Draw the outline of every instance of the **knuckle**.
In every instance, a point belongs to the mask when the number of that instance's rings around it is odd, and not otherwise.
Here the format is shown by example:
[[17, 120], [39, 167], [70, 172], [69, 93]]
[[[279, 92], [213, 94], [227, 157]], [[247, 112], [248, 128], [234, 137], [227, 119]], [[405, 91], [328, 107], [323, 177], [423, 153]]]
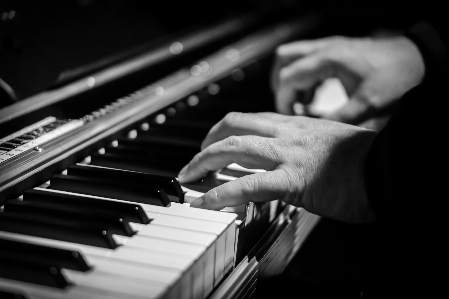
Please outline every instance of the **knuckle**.
[[260, 180], [255, 177], [251, 176], [250, 176], [240, 179], [240, 186], [241, 192], [244, 197], [248, 198], [252, 201], [254, 201], [253, 198], [254, 194], [256, 194], [259, 189], [261, 184]]
[[330, 46], [339, 46], [346, 42], [347, 41], [347, 37], [340, 35], [336, 35], [331, 37], [330, 36], [329, 41], [330, 41], [332, 45]]
[[191, 168], [200, 169], [204, 167], [202, 161], [204, 161], [204, 157], [208, 154], [207, 153], [206, 151], [202, 151], [193, 157], [193, 158], [189, 164], [189, 165]]
[[283, 152], [282, 149], [283, 148], [285, 147], [285, 142], [281, 139], [276, 139], [269, 142], [266, 144], [266, 148], [269, 155], [274, 161], [278, 163], [282, 163], [284, 156], [282, 153]]
[[210, 191], [205, 194], [205, 197], [206, 207], [210, 209], [220, 209], [220, 202], [222, 201], [222, 197], [221, 193], [219, 189], [221, 188], [217, 187], [210, 190]]
[[204, 151], [201, 152], [195, 155], [192, 159], [190, 163], [192, 165], [196, 165], [200, 162], [201, 158], [201, 156], [205, 155], [204, 154]]
[[267, 128], [269, 132], [272, 136], [279, 136], [283, 135], [283, 134], [285, 130], [285, 126], [286, 125], [282, 124], [278, 126], [270, 126]]
[[294, 170], [289, 167], [282, 167], [280, 169], [283, 174], [283, 180], [285, 185], [284, 185], [287, 192], [286, 191], [286, 196], [283, 200], [288, 203], [290, 202], [294, 202], [298, 201], [296, 200], [300, 195], [300, 191], [298, 186], [304, 186], [304, 178], [299, 172]]
[[241, 147], [242, 143], [242, 137], [240, 136], [236, 136], [234, 135], [227, 138], [226, 137], [225, 144], [226, 148], [230, 149], [230, 150]]
[[279, 78], [281, 82], [284, 82], [289, 80], [291, 72], [289, 68], [290, 67], [285, 67], [281, 69], [279, 73]]
[[222, 197], [220, 192], [219, 191], [220, 188], [214, 188], [209, 192], [208, 193], [210, 197], [211, 203], [216, 204], [220, 202]]

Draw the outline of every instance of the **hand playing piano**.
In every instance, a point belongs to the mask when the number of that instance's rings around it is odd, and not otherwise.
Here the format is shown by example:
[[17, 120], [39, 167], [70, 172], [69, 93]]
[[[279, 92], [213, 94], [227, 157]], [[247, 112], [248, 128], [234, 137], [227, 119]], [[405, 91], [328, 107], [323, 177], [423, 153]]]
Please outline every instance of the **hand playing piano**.
[[405, 36], [388, 36], [363, 38], [331, 37], [308, 41], [295, 42], [281, 46], [277, 50], [277, 56], [272, 75], [272, 88], [275, 94], [277, 111], [284, 114], [293, 114], [293, 105], [301, 91], [311, 95], [310, 91], [328, 78], [339, 78], [349, 97], [349, 101], [339, 109], [323, 117], [329, 119], [354, 124], [358, 124], [374, 116], [385, 108], [389, 107], [407, 91], [418, 84], [424, 76], [424, 62], [418, 49], [412, 41]]
[[375, 216], [368, 203], [364, 188], [364, 161], [376, 132], [358, 127], [337, 122], [297, 116], [288, 116], [272, 113], [245, 114], [241, 113], [230, 113], [212, 128], [202, 144], [202, 151], [179, 173], [179, 182], [184, 183], [195, 181], [203, 177], [210, 171], [216, 171], [232, 163], [236, 163], [247, 168], [264, 169], [268, 171], [245, 176], [217, 187], [192, 202], [191, 206], [200, 208], [218, 210], [226, 207], [240, 205], [251, 201], [258, 202], [280, 199], [289, 204], [304, 208], [310, 212], [342, 221], [356, 223], [369, 222], [374, 220]]

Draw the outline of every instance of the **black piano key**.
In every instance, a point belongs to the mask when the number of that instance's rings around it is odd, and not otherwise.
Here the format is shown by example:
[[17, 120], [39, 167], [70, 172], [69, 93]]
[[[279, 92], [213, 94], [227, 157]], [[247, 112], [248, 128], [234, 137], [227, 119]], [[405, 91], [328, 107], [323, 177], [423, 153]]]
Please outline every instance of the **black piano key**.
[[223, 184], [227, 182], [227, 181], [217, 179], [214, 175], [215, 174], [210, 174], [196, 182], [188, 183], [186, 183], [180, 184], [192, 190], [205, 193], [214, 188]]
[[12, 201], [6, 202], [4, 206], [4, 213], [11, 213], [9, 212], [34, 215], [39, 215], [39, 217], [51, 217], [53, 221], [58, 220], [62, 222], [82, 222], [83, 224], [87, 224], [91, 227], [99, 229], [107, 229], [110, 233], [128, 236], [133, 236], [135, 233], [130, 226], [129, 222], [117, 215], [105, 213], [98, 211], [86, 209], [81, 209], [69, 210], [65, 207], [57, 206], [45, 203], [28, 202], [13, 200]]
[[129, 203], [120, 202], [105, 200], [79, 195], [66, 194], [44, 190], [35, 190], [27, 190], [23, 195], [23, 201], [38, 202], [50, 204], [57, 206], [62, 206], [72, 210], [83, 209], [89, 209], [119, 215], [132, 222], [146, 224], [150, 222], [150, 220], [145, 212], [140, 205]]
[[220, 170], [220, 173], [226, 175], [238, 178], [248, 175], [249, 175], [253, 174], [245, 171], [233, 170], [235, 169], [222, 168], [224, 169]]
[[72, 251], [27, 243], [3, 239], [0, 238], [0, 257], [9, 257], [13, 259], [19, 259], [26, 263], [43, 264], [83, 272], [89, 271], [91, 268], [80, 253], [76, 251]]
[[149, 164], [141, 160], [134, 157], [126, 156], [112, 153], [100, 154], [95, 153], [91, 155], [91, 164], [94, 165], [106, 167], [116, 168], [142, 172], [158, 175], [165, 176], [177, 176], [181, 168], [182, 167], [169, 168], [161, 162], [164, 162], [159, 160], [159, 165]]
[[28, 297], [24, 295], [21, 291], [15, 290], [7, 290], [9, 291], [4, 290], [0, 290], [0, 298], [3, 299], [27, 299]]
[[176, 169], [181, 168], [188, 163], [197, 152], [197, 151], [191, 153], [187, 152], [188, 153], [184, 152], [182, 148], [178, 148], [172, 151], [170, 149], [160, 148], [150, 148], [142, 146], [128, 145], [119, 144], [117, 147], [106, 147], [106, 153], [119, 155], [126, 156], [141, 160], [148, 164], [158, 164], [165, 165], [170, 168], [171, 167], [175, 167]]
[[18, 146], [22, 145], [28, 142], [28, 140], [26, 140], [26, 141], [19, 138], [14, 138], [16, 139], [9, 140], [9, 143], [16, 144]]
[[62, 274], [60, 268], [43, 264], [35, 264], [20, 260], [21, 259], [4, 258], [0, 256], [0, 277], [32, 283], [51, 287], [63, 289], [70, 285], [70, 284]]
[[77, 165], [72, 165], [67, 170], [68, 175], [80, 176], [86, 178], [93, 178], [95, 179], [100, 178], [109, 182], [115, 181], [118, 184], [149, 186], [156, 189], [162, 188], [169, 195], [175, 196], [177, 202], [182, 203], [184, 202], [184, 194], [176, 177], [172, 177], [149, 174], [140, 172], [126, 171], [119, 169], [97, 167], [93, 166]]
[[2, 148], [4, 148], [8, 150], [10, 150], [14, 149], [19, 146], [19, 145], [9, 142], [5, 142], [1, 144]]
[[158, 129], [161, 128], [168, 128], [172, 130], [182, 131], [180, 132], [188, 131], [187, 134], [207, 134], [212, 127], [216, 124], [216, 121], [206, 121], [195, 119], [187, 119], [184, 117], [182, 118], [168, 118], [167, 121], [162, 124], [152, 124], [152, 128]]
[[153, 136], [169, 136], [172, 138], [190, 140], [197, 144], [201, 142], [206, 136], [209, 130], [190, 129], [187, 125], [185, 128], [181, 127], [171, 126], [173, 125], [166, 125], [165, 123], [158, 126], [154, 126], [143, 134], [149, 134]]
[[[113, 150], [105, 154], [104, 158], [100, 157], [96, 154], [91, 155], [91, 164], [95, 165], [96, 162], [92, 162], [92, 160], [100, 160], [111, 159], [119, 161], [121, 160], [125, 161], [136, 167], [141, 165], [148, 169], [160, 169], [165, 170], [166, 173], [171, 173], [174, 175], [163, 175], [156, 173], [145, 171], [137, 171], [140, 172], [163, 176], [176, 177], [180, 169], [191, 160], [186, 157], [181, 157], [174, 155], [168, 155], [164, 154], [158, 155], [146, 154], [142, 152], [127, 151], [117, 150]], [[126, 168], [119, 168], [122, 169], [128, 169]]]
[[67, 221], [62, 222], [57, 219], [42, 217], [38, 215], [27, 215], [15, 213], [4, 213], [0, 213], [0, 230], [5, 231], [51, 239], [59, 240], [88, 245], [105, 248], [114, 249], [118, 247], [110, 232], [105, 229], [102, 230], [84, 223], [79, 222]]
[[174, 146], [180, 149], [185, 148], [193, 150], [193, 149], [200, 150], [202, 140], [194, 140], [187, 138], [171, 138], [171, 136], [163, 135], [161, 136], [157, 135], [153, 135], [147, 132], [139, 134], [135, 140], [139, 142], [144, 142], [153, 144], [154, 146], [158, 146], [162, 147], [166, 146]]
[[170, 206], [170, 201], [165, 192], [162, 188], [158, 189], [134, 184], [120, 184], [115, 181], [108, 182], [102, 179], [86, 178], [80, 176], [64, 175], [55, 175], [51, 177], [49, 189], [54, 189], [71, 192], [91, 195], [128, 201], [161, 206]]
[[30, 140], [36, 139], [38, 137], [34, 134], [33, 134], [27, 133], [29, 134], [26, 134], [19, 137], [22, 138]]
[[163, 143], [161, 139], [153, 140], [141, 140], [138, 138], [134, 139], [120, 138], [117, 139], [119, 148], [123, 146], [130, 149], [138, 149], [143, 150], [150, 153], [161, 154], [166, 153], [170, 155], [184, 155], [192, 157], [201, 151], [200, 146], [180, 146], [175, 143]]

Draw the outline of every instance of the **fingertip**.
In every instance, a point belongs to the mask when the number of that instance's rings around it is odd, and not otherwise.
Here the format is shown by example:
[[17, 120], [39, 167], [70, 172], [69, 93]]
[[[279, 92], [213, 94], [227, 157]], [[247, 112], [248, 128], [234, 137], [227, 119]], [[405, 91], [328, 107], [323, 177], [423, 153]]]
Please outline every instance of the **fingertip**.
[[178, 175], [178, 181], [181, 183], [185, 183], [186, 179], [185, 181], [185, 175], [187, 172], [188, 165], [184, 166], [181, 170]]
[[281, 45], [277, 47], [276, 52], [276, 53], [278, 56], [282, 56], [285, 51], [286, 45]]
[[201, 208], [204, 202], [204, 195], [196, 199], [190, 203], [190, 207], [197, 208]]

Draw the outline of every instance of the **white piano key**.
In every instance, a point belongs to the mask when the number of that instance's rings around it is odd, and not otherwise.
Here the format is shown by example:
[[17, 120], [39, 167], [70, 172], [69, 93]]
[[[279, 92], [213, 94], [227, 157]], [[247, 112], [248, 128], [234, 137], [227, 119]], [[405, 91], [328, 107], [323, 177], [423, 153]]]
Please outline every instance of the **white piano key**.
[[177, 255], [190, 257], [193, 262], [194, 260], [193, 273], [193, 282], [192, 286], [193, 290], [193, 298], [201, 298], [203, 290], [204, 272], [203, 265], [205, 265], [205, 253], [207, 249], [207, 246], [196, 244], [173, 241], [136, 235], [131, 238], [120, 236], [114, 236], [122, 245], [139, 248], [146, 250], [150, 248], [152, 250], [165, 252]]
[[[0, 231], [0, 237], [11, 240], [35, 244], [68, 250], [72, 250], [80, 252], [87, 260], [90, 265], [88, 258], [95, 257], [91, 260], [107, 262], [114, 259], [116, 262], [129, 263], [136, 266], [157, 268], [163, 271], [175, 271], [177, 280], [166, 283], [177, 286], [185, 291], [182, 293], [189, 296], [180, 298], [190, 298], [191, 288], [194, 274], [192, 269], [193, 263], [192, 259], [188, 257], [161, 252], [152, 251], [149, 249], [144, 250], [136, 248], [131, 248], [123, 246], [114, 250], [106, 249], [85, 245], [81, 245], [63, 241], [53, 240], [37, 237], [5, 232]], [[114, 272], [108, 274], [120, 273], [120, 265], [116, 270], [108, 268]], [[106, 272], [106, 268], [100, 266], [100, 269]]]
[[[216, 259], [214, 269], [214, 285], [217, 285], [225, 273], [223, 272], [233, 265], [233, 258], [235, 254], [235, 233], [236, 228], [235, 224], [237, 215], [233, 213], [225, 213], [217, 211], [190, 208], [187, 204], [172, 203], [171, 207], [164, 207], [140, 204], [150, 218], [155, 218], [150, 224], [181, 229], [185, 229], [205, 233], [211, 233], [217, 236], [217, 240], [215, 246], [215, 253]], [[89, 197], [114, 201], [127, 202], [119, 200], [94, 196], [87, 196]], [[59, 192], [70, 194], [78, 194], [64, 191]], [[180, 218], [190, 219], [190, 221], [185, 222]], [[206, 279], [205, 287], [209, 286]], [[172, 218], [179, 215], [179, 218]], [[134, 225], [133, 229], [138, 229]], [[114, 255], [119, 257], [119, 254]], [[233, 235], [234, 239], [231, 239]]]
[[117, 235], [113, 235], [114, 239], [120, 243], [127, 247], [132, 247], [141, 249], [146, 250], [152, 250], [169, 253], [171, 254], [196, 258], [205, 252], [206, 246], [195, 244], [156, 238], [145, 236], [136, 235], [132, 237], [128, 237]]
[[262, 169], [250, 169], [243, 167], [238, 164], [234, 163], [231, 164], [226, 167], [232, 170], [236, 170], [245, 172], [252, 173], [266, 172], [266, 170]]
[[225, 231], [228, 226], [233, 224], [227, 225], [225, 223], [215, 222], [198, 219], [183, 217], [155, 212], [152, 212], [144, 208], [145, 211], [150, 219], [154, 219], [150, 222], [152, 223], [165, 226], [191, 230], [195, 231], [204, 232], [215, 234], [221, 234]]
[[233, 267], [233, 262], [235, 250], [236, 233], [235, 221], [238, 216], [234, 213], [226, 213], [220, 212], [201, 209], [195, 209], [188, 206], [177, 203], [173, 203], [172, 206], [168, 210], [174, 215], [182, 216], [187, 217], [193, 217], [196, 219], [201, 219], [209, 221], [215, 221], [227, 224], [229, 225], [227, 229], [226, 235], [225, 256], [225, 267]]
[[118, 294], [123, 294], [124, 297], [130, 295], [132, 296], [146, 298], [156, 298], [162, 296], [168, 286], [166, 284], [154, 283], [147, 281], [144, 283], [134, 280], [122, 275], [118, 272], [112, 275], [105, 275], [101, 273], [97, 273], [95, 270], [90, 273], [86, 273], [62, 269], [63, 275], [70, 281], [74, 282], [77, 288], [90, 288], [101, 291], [106, 290]]
[[212, 245], [216, 238], [215, 234], [182, 229], [170, 227], [162, 226], [152, 223], [148, 225], [137, 224], [135, 223], [130, 223], [131, 227], [136, 230], [139, 236], [145, 236], [172, 240], [176, 241], [187, 242], [195, 244], [201, 244], [207, 246]]
[[[30, 299], [38, 298], [41, 299], [81, 299], [79, 298], [88, 299], [124, 299], [123, 294], [119, 294], [109, 291], [100, 292], [96, 289], [93, 290], [88, 288], [79, 287], [73, 286], [66, 289], [60, 289], [44, 286], [13, 280], [2, 278], [0, 278], [0, 287], [14, 290], [18, 290], [24, 293]], [[131, 295], [126, 299], [140, 299], [143, 297], [136, 297]]]
[[[216, 248], [215, 275], [214, 285], [220, 282], [226, 271], [232, 268], [235, 254], [235, 222], [237, 215], [233, 213], [225, 213], [201, 209], [193, 209], [186, 205], [176, 203], [172, 203], [171, 207], [163, 207], [148, 205], [141, 205], [148, 217], [155, 219], [150, 223], [160, 225], [212, 233], [217, 235]], [[172, 218], [177, 216], [181, 218]]]
[[215, 176], [218, 180], [228, 181], [232, 181], [237, 179], [239, 178], [235, 177], [219, 173], [216, 173]]
[[225, 260], [226, 244], [226, 229], [230, 227], [235, 230], [234, 223], [229, 226], [223, 223], [214, 222], [170, 215], [155, 213], [146, 211], [148, 217], [153, 219], [151, 223], [166, 226], [211, 233], [217, 235], [216, 246], [214, 285], [217, 285], [223, 276]]
[[216, 242], [215, 253], [214, 286], [218, 284], [224, 274], [225, 266], [226, 242], [226, 229], [231, 229], [235, 230], [235, 226], [234, 221], [229, 225], [222, 223], [183, 217], [150, 212], [147, 209], [146, 212], [149, 218], [153, 219], [151, 223], [153, 224], [170, 227], [190, 230], [202, 232], [211, 233], [217, 236]]
[[203, 269], [204, 277], [203, 284], [204, 292], [207, 294], [213, 289], [214, 281], [215, 246], [216, 248], [215, 240], [218, 238], [215, 234], [193, 231], [182, 229], [162, 226], [154, 224], [148, 225], [137, 224], [131, 223], [131, 224], [138, 233], [139, 236], [146, 236], [177, 241], [202, 245], [206, 248], [206, 253], [204, 254]]
[[225, 274], [231, 269], [234, 267], [234, 260], [236, 244], [236, 232], [235, 223], [234, 226], [227, 229], [226, 238], [225, 252], [224, 265], [224, 274]]
[[129, 277], [131, 277], [137, 280], [144, 280], [142, 281], [150, 280], [162, 283], [168, 284], [168, 282], [176, 281], [180, 276], [181, 272], [173, 269], [156, 267], [152, 266], [152, 267], [145, 265], [135, 265], [122, 260], [108, 259], [106, 260], [102, 258], [92, 255], [88, 255], [88, 259], [95, 267], [95, 271], [99, 272], [110, 273], [116, 273], [120, 272]]
[[212, 291], [214, 287], [218, 282], [215, 282], [215, 262], [216, 248], [217, 244], [214, 242], [213, 246], [210, 246], [207, 250], [205, 254], [204, 264], [203, 267], [204, 271], [203, 292], [204, 298], [206, 298]]
[[233, 207], [225, 207], [224, 209], [220, 210], [220, 212], [237, 213], [246, 214], [248, 206], [247, 204], [243, 204]]
[[197, 198], [198, 198], [205, 194], [204, 193], [193, 190], [190, 189], [183, 186], [181, 186], [183, 191], [185, 192], [184, 197], [184, 201], [188, 203], [189, 203], [196, 199]]
[[192, 218], [224, 223], [231, 224], [235, 220], [236, 216], [230, 213], [222, 213], [218, 211], [214, 211], [202, 209], [190, 208], [190, 206], [177, 203], [172, 203], [172, 206], [165, 210], [159, 210], [160, 213], [163, 213], [175, 215]]

